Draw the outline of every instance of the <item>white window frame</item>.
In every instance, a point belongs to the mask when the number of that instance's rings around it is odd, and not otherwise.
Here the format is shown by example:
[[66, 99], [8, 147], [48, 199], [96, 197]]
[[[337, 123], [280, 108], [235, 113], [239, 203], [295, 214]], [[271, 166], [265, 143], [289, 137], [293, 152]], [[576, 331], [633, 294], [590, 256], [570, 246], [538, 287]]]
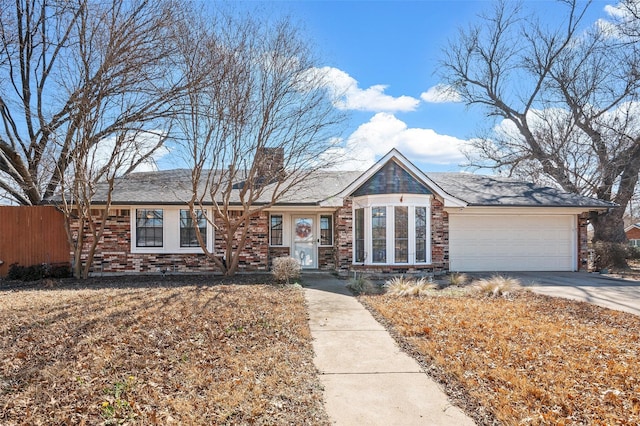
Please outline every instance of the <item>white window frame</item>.
[[[397, 194], [385, 194], [383, 195], [371, 195], [354, 198], [352, 208], [352, 216], [355, 222], [355, 211], [359, 208], [364, 208], [364, 249], [365, 253], [364, 262], [356, 262], [354, 249], [352, 260], [353, 264], [383, 266], [395, 266], [428, 265], [432, 263], [431, 243], [431, 195]], [[372, 207], [386, 207], [386, 262], [372, 262]], [[408, 207], [408, 262], [395, 263], [395, 206]], [[426, 262], [417, 262], [415, 250], [416, 246], [415, 229], [415, 207], [425, 207], [427, 211], [426, 220]], [[352, 236], [353, 247], [355, 247], [355, 231]]]
[[[180, 210], [188, 209], [187, 206], [146, 205], [144, 206], [130, 206], [130, 231], [131, 235], [130, 248], [130, 252], [136, 254], [203, 254], [202, 247], [180, 247]], [[136, 243], [137, 239], [137, 228], [136, 223], [137, 209], [157, 209], [163, 211], [163, 247], [137, 247]], [[207, 222], [207, 250], [213, 253], [213, 247], [215, 239], [214, 228], [208, 219]], [[211, 209], [204, 208], [205, 215], [210, 219]]]

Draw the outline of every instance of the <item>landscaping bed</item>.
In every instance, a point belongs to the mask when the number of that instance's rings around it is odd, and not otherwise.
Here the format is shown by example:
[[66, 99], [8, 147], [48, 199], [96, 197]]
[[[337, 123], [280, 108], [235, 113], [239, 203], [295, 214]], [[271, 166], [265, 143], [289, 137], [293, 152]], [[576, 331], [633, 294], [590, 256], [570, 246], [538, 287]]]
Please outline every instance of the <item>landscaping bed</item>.
[[432, 290], [431, 294], [418, 297], [403, 297], [388, 295], [360, 296], [360, 300], [388, 327], [401, 346], [421, 362], [427, 371], [443, 384], [454, 401], [468, 412], [480, 424], [539, 425], [581, 425], [640, 424], [640, 317], [579, 302], [539, 295], [526, 291], [516, 291], [505, 297], [487, 297], [485, 292]]
[[0, 424], [277, 424], [329, 424], [322, 402], [322, 390], [313, 364], [311, 340], [303, 294], [298, 288], [264, 285], [228, 285], [210, 277], [188, 277], [122, 278], [115, 277], [80, 282], [68, 281], [49, 283], [52, 288], [14, 289], [0, 291]]

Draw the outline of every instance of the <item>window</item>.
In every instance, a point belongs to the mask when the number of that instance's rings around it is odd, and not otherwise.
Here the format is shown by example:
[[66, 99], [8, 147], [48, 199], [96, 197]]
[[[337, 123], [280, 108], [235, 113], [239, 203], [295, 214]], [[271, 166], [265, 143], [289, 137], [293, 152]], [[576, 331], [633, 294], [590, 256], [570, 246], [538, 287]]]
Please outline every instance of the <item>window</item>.
[[640, 239], [630, 239], [629, 242], [629, 244], [633, 247], [640, 247]]
[[415, 263], [427, 263], [427, 207], [416, 207], [415, 210]]
[[398, 196], [385, 194], [370, 196], [354, 197], [353, 224], [353, 262], [368, 265], [404, 265], [427, 264], [431, 263], [430, 197], [418, 195]]
[[136, 212], [136, 247], [163, 247], [163, 209], [138, 209]]
[[364, 262], [365, 258], [365, 250], [364, 215], [364, 208], [360, 208], [355, 210], [355, 227], [354, 231], [355, 241], [355, 247], [354, 254], [355, 252], [354, 262]]
[[387, 216], [386, 211], [386, 207], [372, 207], [372, 255], [373, 253], [372, 261], [375, 263], [386, 263], [387, 256], [386, 251], [386, 222]]
[[395, 206], [394, 211], [395, 250], [394, 257], [395, 263], [408, 263], [408, 207], [404, 206]]
[[206, 236], [207, 222], [203, 211], [199, 210], [195, 211], [197, 219], [197, 224], [194, 223], [189, 210], [180, 210], [180, 247], [199, 247], [200, 245], [197, 238], [196, 227], [200, 230], [204, 243], [206, 244]]
[[270, 220], [270, 244], [274, 246], [279, 246], [283, 245], [283, 219], [282, 215], [271, 215]]
[[330, 246], [333, 245], [333, 234], [332, 232], [333, 216], [329, 215], [320, 215], [320, 245]]

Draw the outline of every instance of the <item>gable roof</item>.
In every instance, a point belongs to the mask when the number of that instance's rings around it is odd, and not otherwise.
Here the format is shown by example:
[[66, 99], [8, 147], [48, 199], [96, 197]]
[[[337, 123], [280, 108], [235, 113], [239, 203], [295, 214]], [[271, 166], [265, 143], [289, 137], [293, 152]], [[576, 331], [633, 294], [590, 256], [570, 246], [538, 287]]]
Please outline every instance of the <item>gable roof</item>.
[[[279, 205], [341, 206], [345, 197], [372, 191], [407, 193], [433, 194], [443, 200], [446, 207], [482, 206], [487, 207], [568, 207], [588, 209], [608, 209], [616, 206], [616, 204], [552, 188], [507, 178], [466, 173], [424, 173], [394, 148], [393, 149], [366, 172], [350, 171], [316, 171], [295, 187], [279, 201]], [[116, 180], [112, 197], [112, 205], [149, 205], [153, 204], [184, 205], [191, 197], [191, 171], [186, 169], [134, 173]], [[106, 186], [99, 187], [93, 200], [94, 204], [104, 204], [106, 200]], [[395, 180], [402, 177], [411, 181], [406, 183], [399, 182], [388, 184], [383, 181], [385, 176]], [[271, 192], [268, 185], [262, 198], [257, 203], [268, 203]], [[239, 203], [237, 188], [230, 198], [232, 203]]]
[[640, 223], [635, 223], [630, 225], [623, 229], [625, 233], [635, 228], [640, 229]]

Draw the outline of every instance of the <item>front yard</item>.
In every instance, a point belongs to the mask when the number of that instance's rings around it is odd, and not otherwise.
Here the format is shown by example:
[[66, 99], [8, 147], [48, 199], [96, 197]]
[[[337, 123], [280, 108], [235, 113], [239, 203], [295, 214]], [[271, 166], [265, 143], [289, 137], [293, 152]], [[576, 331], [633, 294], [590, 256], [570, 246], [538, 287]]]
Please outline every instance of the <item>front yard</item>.
[[0, 291], [0, 424], [298, 424], [329, 424], [322, 403], [322, 392], [312, 360], [312, 351], [303, 294], [301, 290], [263, 285], [189, 285], [161, 282], [161, 285], [148, 283], [136, 287]]
[[390, 329], [402, 346], [422, 363], [425, 368], [445, 386], [450, 394], [482, 423], [501, 422], [508, 425], [633, 425], [640, 424], [640, 318], [634, 315], [606, 309], [584, 303], [542, 296], [524, 291], [508, 297], [486, 297], [471, 293], [435, 290], [432, 295], [419, 297], [377, 296], [363, 296], [359, 299]]

